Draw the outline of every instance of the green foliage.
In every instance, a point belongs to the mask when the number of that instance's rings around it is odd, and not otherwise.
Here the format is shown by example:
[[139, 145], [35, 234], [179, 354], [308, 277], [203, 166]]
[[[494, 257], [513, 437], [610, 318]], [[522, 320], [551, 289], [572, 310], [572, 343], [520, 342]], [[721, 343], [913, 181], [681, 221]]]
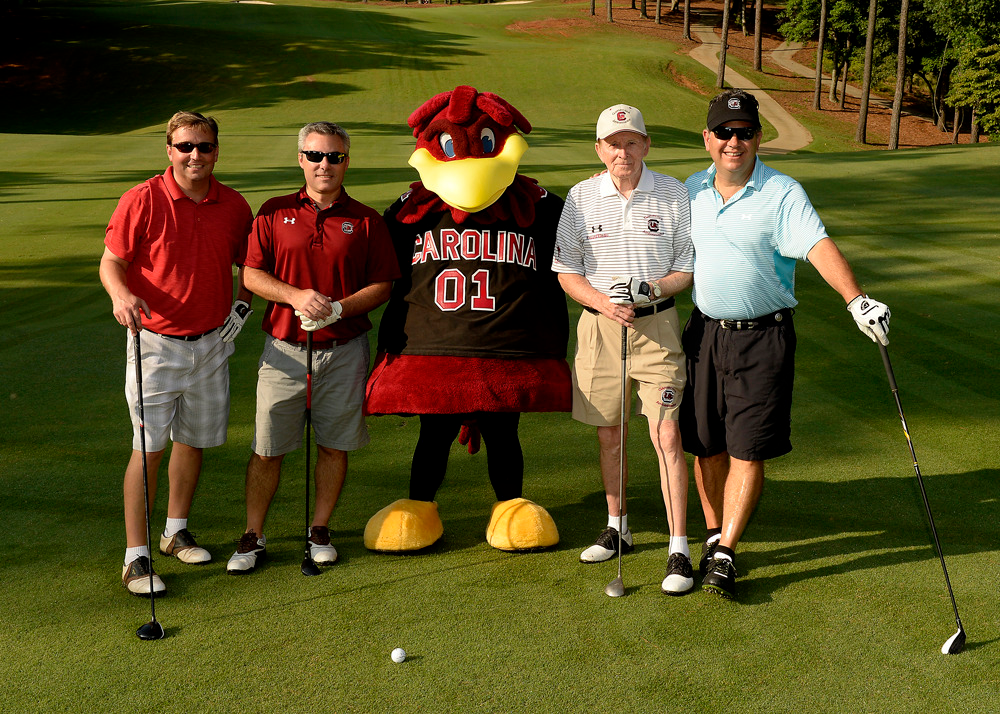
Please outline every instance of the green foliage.
[[981, 47], [966, 47], [960, 54], [958, 67], [952, 75], [951, 89], [946, 97], [947, 105], [955, 107], [969, 107], [974, 109], [978, 120], [983, 130], [992, 135], [1000, 133], [1000, 44]]

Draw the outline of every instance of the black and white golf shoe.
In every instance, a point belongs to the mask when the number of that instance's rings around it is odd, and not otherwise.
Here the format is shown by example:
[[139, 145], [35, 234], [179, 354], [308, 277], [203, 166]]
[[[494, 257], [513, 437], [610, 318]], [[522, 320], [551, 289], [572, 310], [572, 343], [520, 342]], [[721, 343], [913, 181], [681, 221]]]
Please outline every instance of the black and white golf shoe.
[[332, 565], [338, 560], [338, 554], [335, 548], [330, 542], [329, 531], [327, 527], [319, 526], [312, 526], [309, 530], [309, 534], [310, 556], [316, 565], [321, 566], [327, 566]]
[[199, 546], [190, 532], [185, 527], [169, 538], [161, 534], [159, 547], [161, 554], [177, 558], [186, 564], [203, 564], [211, 561], [211, 554], [206, 549]]
[[737, 572], [734, 564], [731, 560], [724, 558], [713, 558], [708, 564], [703, 580], [702, 586], [705, 591], [719, 595], [726, 599], [735, 599], [736, 581]]
[[633, 550], [632, 533], [627, 530], [620, 539], [617, 529], [608, 526], [598, 537], [595, 543], [581, 553], [580, 561], [584, 563], [594, 563], [607, 561], [618, 554], [618, 546], [620, 540], [623, 544], [622, 555]]
[[709, 562], [714, 558], [716, 548], [721, 540], [721, 536], [715, 536], [713, 540], [707, 540], [702, 543], [702, 550], [699, 565], [699, 571], [703, 577], [706, 573]]
[[253, 573], [257, 566], [259, 558], [264, 556], [265, 552], [266, 539], [262, 534], [259, 538], [253, 530], [243, 534], [240, 539], [237, 550], [229, 560], [227, 564], [227, 573], [237, 575]]
[[[132, 595], [150, 597], [150, 559], [146, 556], [140, 556], [128, 564], [123, 566], [122, 575], [122, 584]], [[154, 572], [152, 576], [152, 588], [155, 595], [165, 592], [166, 588], [160, 577]]]
[[661, 591], [668, 595], [677, 596], [690, 592], [694, 585], [692, 564], [689, 557], [680, 553], [671, 553], [668, 559], [666, 575], [661, 585]]

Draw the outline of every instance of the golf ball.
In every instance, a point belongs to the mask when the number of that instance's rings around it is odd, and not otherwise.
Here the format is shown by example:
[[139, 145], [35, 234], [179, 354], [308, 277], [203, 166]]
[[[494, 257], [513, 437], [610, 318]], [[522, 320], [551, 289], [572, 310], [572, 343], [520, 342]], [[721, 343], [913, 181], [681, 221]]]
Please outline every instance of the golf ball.
[[398, 648], [393, 649], [390, 655], [393, 662], [397, 663], [401, 663], [405, 661], [406, 657], [406, 652], [402, 648]]

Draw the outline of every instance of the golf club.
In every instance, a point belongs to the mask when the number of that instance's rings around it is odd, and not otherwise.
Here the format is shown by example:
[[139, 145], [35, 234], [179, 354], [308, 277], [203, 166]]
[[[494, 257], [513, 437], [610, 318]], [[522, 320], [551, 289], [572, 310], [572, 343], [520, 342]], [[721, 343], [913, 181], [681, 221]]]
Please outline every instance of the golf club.
[[306, 493], [305, 501], [306, 517], [306, 537], [304, 557], [301, 566], [301, 573], [306, 576], [320, 575], [320, 570], [312, 558], [309, 538], [310, 524], [310, 509], [309, 505], [311, 481], [310, 461], [311, 455], [311, 409], [312, 387], [312, 332], [308, 331], [306, 335], [306, 355], [307, 359], [306, 378], [306, 407], [305, 411], [306, 427], [305, 489]]
[[625, 422], [627, 378], [626, 371], [627, 341], [627, 327], [622, 324], [621, 331], [621, 394], [619, 460], [619, 478], [618, 539], [618, 566], [617, 577], [606, 586], [605, 593], [611, 597], [624, 597], [625, 591], [622, 576], [622, 522], [624, 494], [625, 434]]
[[155, 616], [155, 592], [153, 578], [153, 568], [150, 525], [150, 514], [148, 488], [148, 480], [147, 457], [145, 439], [144, 412], [142, 383], [141, 350], [140, 331], [134, 334], [135, 369], [141, 456], [143, 490], [147, 545], [150, 553], [149, 560], [149, 592], [151, 612], [151, 620], [136, 630], [137, 637], [143, 640], [157, 640], [165, 637], [165, 632]]
[[951, 601], [958, 630], [944, 644], [941, 649], [942, 654], [958, 654], [963, 651], [966, 640], [966, 634], [961, 622], [955, 598], [926, 492], [899, 396], [897, 386], [886, 346], [880, 343], [879, 346], [885, 367], [890, 387], [896, 403], [904, 434], [908, 444], [919, 486], [937, 553], [939, 557], [948, 591]]

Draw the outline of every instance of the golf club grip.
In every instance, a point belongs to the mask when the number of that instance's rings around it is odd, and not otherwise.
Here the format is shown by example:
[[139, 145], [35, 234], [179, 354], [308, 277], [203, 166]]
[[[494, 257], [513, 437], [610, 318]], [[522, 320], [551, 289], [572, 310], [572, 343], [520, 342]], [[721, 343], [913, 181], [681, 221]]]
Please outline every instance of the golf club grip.
[[895, 393], [898, 392], [898, 388], [894, 376], [887, 348], [884, 344], [878, 343], [880, 351], [886, 371], [891, 390]]

